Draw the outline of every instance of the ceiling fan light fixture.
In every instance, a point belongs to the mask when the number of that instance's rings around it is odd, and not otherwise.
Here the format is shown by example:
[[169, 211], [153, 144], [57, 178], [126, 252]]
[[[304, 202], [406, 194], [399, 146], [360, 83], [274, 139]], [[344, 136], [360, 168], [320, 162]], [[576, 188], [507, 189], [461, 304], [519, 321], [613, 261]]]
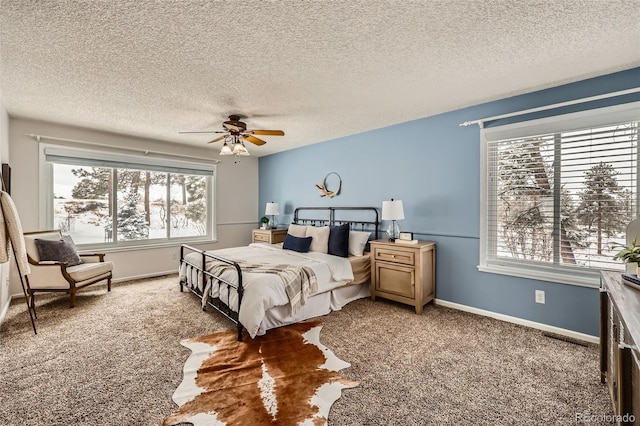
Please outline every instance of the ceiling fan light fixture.
[[233, 154], [234, 154], [241, 156], [249, 156], [250, 154], [243, 142], [239, 141], [238, 141], [233, 144]]
[[234, 153], [227, 143], [225, 140], [224, 145], [223, 145], [219, 154], [219, 155], [224, 156], [229, 155], [233, 155]]
[[251, 155], [247, 149], [244, 142], [246, 141], [260, 147], [267, 142], [253, 135], [276, 136], [284, 136], [284, 131], [280, 130], [267, 130], [261, 129], [255, 130], [247, 129], [246, 123], [240, 121], [241, 115], [229, 115], [229, 120], [222, 123], [222, 130], [188, 131], [181, 131], [180, 134], [187, 133], [221, 133], [222, 135], [213, 139], [208, 142], [209, 144], [224, 140], [224, 144], [220, 151], [219, 155], [224, 156], [234, 155], [239, 156], [247, 156]]

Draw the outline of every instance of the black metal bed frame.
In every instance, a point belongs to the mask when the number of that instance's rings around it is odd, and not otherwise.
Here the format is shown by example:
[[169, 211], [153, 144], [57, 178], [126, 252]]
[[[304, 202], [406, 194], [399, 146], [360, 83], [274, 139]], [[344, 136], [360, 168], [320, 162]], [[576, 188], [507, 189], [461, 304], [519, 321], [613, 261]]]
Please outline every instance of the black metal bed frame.
[[[236, 325], [238, 336], [238, 341], [242, 341], [243, 333], [243, 326], [239, 320], [240, 308], [244, 291], [242, 279], [242, 271], [240, 265], [235, 261], [183, 244], [180, 248], [180, 265], [187, 265], [187, 274], [189, 279], [185, 278], [179, 281], [181, 293], [185, 287], [202, 299], [207, 282], [211, 284], [211, 288], [207, 303], [202, 309], [206, 311], [206, 306], [210, 306]], [[365, 231], [373, 225], [374, 229], [373, 233], [374, 239], [378, 238], [380, 221], [377, 208], [373, 207], [300, 207], [295, 209], [292, 224], [305, 224], [315, 226], [329, 226], [349, 224], [351, 229], [356, 230], [359, 225], [361, 231]], [[206, 270], [207, 261], [216, 261], [235, 269], [237, 277], [234, 283]], [[341, 211], [367, 211], [373, 214], [374, 220], [360, 220], [340, 219], [336, 218], [336, 213]], [[301, 217], [301, 213], [307, 211], [328, 212], [328, 217], [322, 218], [315, 218]], [[226, 302], [218, 297], [213, 297], [214, 284], [218, 286], [218, 295], [223, 294], [219, 291], [223, 286], [227, 286], [227, 298]], [[233, 311], [230, 306], [230, 297], [232, 287], [236, 291], [238, 298], [238, 304], [237, 311]], [[186, 255], [192, 252], [201, 254], [201, 266], [187, 260]], [[203, 291], [198, 288], [198, 274], [201, 274], [200, 280]]]
[[[380, 222], [377, 207], [299, 207], [294, 210], [294, 215], [292, 223], [299, 224], [317, 226], [350, 224], [350, 228], [354, 229], [359, 225], [361, 230], [366, 230], [367, 226], [374, 225], [374, 239], [378, 239]], [[336, 218], [336, 213], [342, 211], [367, 211], [373, 213], [374, 220], [356, 220], [340, 219]], [[304, 218], [299, 215], [304, 211], [325, 211], [329, 213], [329, 218]]]
[[[206, 304], [210, 306], [237, 325], [238, 341], [242, 341], [242, 333], [243, 327], [239, 320], [239, 315], [241, 302], [244, 291], [242, 280], [242, 275], [240, 265], [236, 262], [195, 248], [185, 244], [180, 246], [180, 265], [184, 264], [188, 265], [187, 272], [190, 279], [180, 280], [180, 291], [182, 292], [185, 285], [192, 292], [202, 299], [204, 290], [208, 281], [211, 285], [211, 290]], [[236, 282], [232, 282], [225, 279], [206, 270], [206, 264], [207, 260], [213, 260], [228, 265], [236, 270], [237, 276]], [[185, 251], [201, 253], [201, 266], [186, 260]], [[218, 285], [218, 295], [221, 295], [220, 289], [223, 285], [227, 285], [227, 299], [226, 303], [219, 297], [212, 297], [213, 291], [213, 285]], [[237, 313], [233, 311], [230, 306], [231, 288], [236, 290], [238, 297], [238, 306]], [[198, 287], [198, 274], [201, 274], [202, 292]], [[203, 311], [206, 310], [206, 306], [202, 306]]]

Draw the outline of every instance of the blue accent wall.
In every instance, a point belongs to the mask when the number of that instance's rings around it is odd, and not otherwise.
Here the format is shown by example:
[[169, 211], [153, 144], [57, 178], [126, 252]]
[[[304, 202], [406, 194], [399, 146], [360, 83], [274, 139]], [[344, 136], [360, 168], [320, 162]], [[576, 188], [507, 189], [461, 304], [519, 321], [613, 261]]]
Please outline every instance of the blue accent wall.
[[[476, 125], [460, 128], [462, 122], [633, 88], [640, 86], [640, 67], [628, 70], [441, 114], [259, 158], [259, 197], [260, 215], [268, 201], [280, 202], [281, 209], [280, 224], [290, 224], [294, 208], [300, 206], [381, 206], [383, 200], [394, 198], [403, 201], [405, 217], [400, 223], [401, 230], [414, 232], [418, 239], [437, 241], [437, 298], [443, 300], [592, 335], [599, 335], [598, 309], [599, 305], [598, 289], [479, 272], [480, 178], [480, 128]], [[342, 193], [333, 199], [321, 198], [315, 186], [330, 172], [337, 172], [342, 178]], [[636, 94], [589, 103], [581, 106], [561, 109], [559, 113], [640, 100], [640, 94]], [[546, 291], [546, 304], [536, 304], [533, 297], [536, 289]]]

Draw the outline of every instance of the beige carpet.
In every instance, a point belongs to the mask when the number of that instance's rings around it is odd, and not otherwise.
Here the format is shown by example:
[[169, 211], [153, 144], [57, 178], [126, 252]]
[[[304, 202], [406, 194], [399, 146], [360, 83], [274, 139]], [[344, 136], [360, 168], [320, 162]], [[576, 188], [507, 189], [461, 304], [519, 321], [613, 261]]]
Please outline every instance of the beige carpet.
[[[337, 357], [350, 361], [351, 367], [340, 372], [343, 377], [360, 383], [359, 387], [349, 390], [333, 405], [329, 415], [329, 425], [443, 425], [575, 424], [576, 414], [611, 415], [611, 405], [605, 385], [600, 384], [597, 345], [585, 347], [546, 337], [539, 331], [429, 304], [422, 315], [417, 315], [408, 307], [389, 302], [363, 299], [323, 318], [322, 343], [330, 347]], [[180, 293], [176, 276], [116, 285], [110, 294], [101, 286], [79, 293], [76, 308], [69, 310], [67, 297], [56, 295], [39, 297], [38, 335], [34, 337], [23, 300], [13, 303], [0, 330], [0, 425], [157, 425], [178, 406], [170, 398], [182, 379], [182, 368], [191, 351], [180, 345], [181, 340], [231, 328], [229, 323], [218, 314], [200, 311], [198, 300], [190, 293]]]

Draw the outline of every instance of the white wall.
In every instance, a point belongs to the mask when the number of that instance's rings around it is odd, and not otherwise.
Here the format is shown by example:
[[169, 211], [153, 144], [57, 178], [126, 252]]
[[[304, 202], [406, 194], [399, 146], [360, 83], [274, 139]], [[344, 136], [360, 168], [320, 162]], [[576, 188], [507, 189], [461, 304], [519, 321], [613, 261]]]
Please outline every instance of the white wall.
[[[198, 248], [209, 249], [246, 245], [250, 242], [252, 228], [256, 227], [259, 216], [258, 209], [258, 158], [245, 156], [238, 164], [230, 157], [218, 157], [216, 148], [206, 145], [202, 147], [181, 145], [131, 136], [121, 135], [33, 120], [9, 118], [9, 145], [11, 153], [12, 179], [12, 197], [18, 210], [24, 232], [42, 229], [44, 221], [40, 216], [39, 177], [39, 143], [27, 134], [32, 134], [102, 144], [115, 148], [122, 147], [188, 156], [203, 159], [210, 158], [223, 160], [217, 165], [215, 212], [217, 224], [217, 242], [197, 244]], [[134, 250], [107, 252], [107, 259], [115, 262], [114, 281], [176, 272], [178, 266], [179, 244], [171, 247], [138, 249]], [[12, 278], [10, 292], [14, 295], [22, 294], [19, 281]], [[42, 143], [75, 144], [42, 138]]]
[[[0, 93], [0, 163], [9, 163], [9, 144], [8, 140], [9, 126], [9, 120], [8, 115], [2, 103], [2, 97]], [[9, 262], [0, 265], [0, 323], [4, 318], [9, 307], [10, 297], [10, 292], [7, 283], [7, 278], [9, 275]], [[0, 226], [4, 226], [4, 224], [0, 224]]]

